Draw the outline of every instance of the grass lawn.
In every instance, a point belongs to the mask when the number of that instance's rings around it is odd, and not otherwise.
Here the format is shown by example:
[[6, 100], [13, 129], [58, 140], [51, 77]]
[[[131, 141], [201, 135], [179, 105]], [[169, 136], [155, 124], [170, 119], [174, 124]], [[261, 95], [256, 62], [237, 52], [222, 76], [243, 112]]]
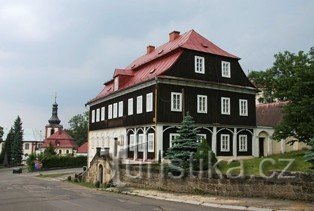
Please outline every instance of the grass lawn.
[[36, 177], [50, 178], [63, 177], [61, 176], [70, 175], [74, 173], [59, 173], [55, 174], [41, 174]]
[[[244, 173], [246, 175], [256, 175], [254, 176], [260, 175], [259, 167], [262, 161], [266, 159], [272, 159], [275, 161], [274, 164], [267, 160], [262, 164], [263, 168], [263, 173], [267, 175], [268, 174], [272, 171], [282, 171], [286, 167], [289, 162], [284, 160], [278, 161], [281, 159], [293, 159], [292, 165], [286, 170], [288, 171], [309, 172], [309, 167], [312, 165], [309, 163], [304, 161], [304, 155], [306, 151], [294, 151], [296, 152], [291, 152], [283, 154], [279, 154], [261, 158], [255, 158], [244, 160], [243, 159]], [[234, 161], [229, 164], [225, 161], [223, 161], [219, 163], [219, 169], [223, 172], [221, 173], [226, 173], [230, 168], [237, 167], [240, 165], [238, 161]], [[230, 172], [237, 174], [241, 171], [238, 169], [236, 169]]]

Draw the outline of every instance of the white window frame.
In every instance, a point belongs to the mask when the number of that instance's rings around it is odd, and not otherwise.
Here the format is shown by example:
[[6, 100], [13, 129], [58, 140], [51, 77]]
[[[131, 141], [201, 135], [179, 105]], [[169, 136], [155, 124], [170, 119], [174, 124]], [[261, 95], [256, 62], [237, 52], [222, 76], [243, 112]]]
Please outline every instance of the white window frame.
[[112, 119], [112, 104], [111, 104], [109, 105], [108, 106], [108, 119]]
[[200, 142], [203, 137], [206, 141], [207, 139], [207, 135], [205, 134], [197, 134], [197, 142]]
[[120, 101], [118, 105], [119, 106], [118, 111], [118, 117], [122, 117], [123, 115], [123, 101]]
[[[200, 113], [207, 113], [207, 96], [205, 95], [197, 95], [197, 112]], [[202, 106], [201, 104], [202, 102]]]
[[226, 61], [222, 61], [221, 64], [221, 69], [222, 77], [229, 78], [231, 78], [231, 63]]
[[117, 114], [118, 110], [118, 105], [119, 104], [115, 103], [113, 105], [113, 118], [117, 118], [118, 112]]
[[[205, 74], [205, 58], [200, 56], [195, 56], [194, 62], [195, 72], [196, 73]], [[200, 65], [197, 64], [200, 63]]]
[[176, 138], [180, 136], [180, 134], [178, 133], [170, 133], [169, 136], [169, 148], [173, 147], [172, 146], [172, 143], [175, 139]]
[[137, 99], [136, 106], [137, 104], [137, 114], [141, 114], [143, 111], [143, 97], [142, 96], [138, 96]]
[[120, 78], [116, 77], [114, 79], [114, 91], [117, 91], [119, 88], [119, 79]]
[[153, 110], [153, 93], [148, 93], [146, 96], [146, 112], [152, 112]]
[[[182, 93], [176, 92], [171, 92], [171, 111], [180, 112], [182, 111]], [[176, 102], [173, 101], [176, 100]], [[177, 99], [178, 98], [180, 99]]]
[[223, 152], [230, 152], [230, 135], [228, 134], [221, 134], [220, 141], [220, 151]]
[[138, 134], [138, 152], [144, 152], [144, 134]]
[[128, 115], [133, 115], [134, 111], [133, 106], [134, 105], [133, 98], [129, 98], [131, 99], [128, 99]]
[[94, 123], [95, 121], [95, 110], [92, 110], [91, 115], [91, 122]]
[[129, 139], [130, 137], [129, 144], [129, 151], [134, 151], [135, 143], [134, 144], [135, 140], [135, 135], [134, 134], [130, 134]]
[[105, 107], [101, 107], [101, 121], [104, 121], [105, 119]]
[[100, 108], [97, 108], [96, 111], [96, 122], [99, 122], [100, 120]]
[[221, 97], [221, 114], [228, 115], [230, 115], [230, 106], [231, 102], [230, 98], [226, 97]]
[[247, 152], [248, 139], [247, 135], [239, 135], [239, 152]]
[[154, 141], [155, 143], [154, 138], [154, 133], [148, 133], [147, 136], [148, 148], [148, 152], [154, 152]]
[[240, 99], [239, 102], [239, 115], [242, 116], [248, 116], [248, 100], [244, 99]]

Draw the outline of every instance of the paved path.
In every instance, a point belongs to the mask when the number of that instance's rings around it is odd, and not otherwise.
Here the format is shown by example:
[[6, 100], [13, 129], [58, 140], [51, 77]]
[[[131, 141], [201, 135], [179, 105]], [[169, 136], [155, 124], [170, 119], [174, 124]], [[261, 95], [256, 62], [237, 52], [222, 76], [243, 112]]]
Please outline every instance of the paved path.
[[[155, 211], [164, 210], [178, 210], [182, 211], [187, 210], [215, 210], [220, 211], [229, 209], [216, 208], [180, 203], [128, 195], [98, 191], [65, 182], [56, 181], [52, 181], [48, 179], [36, 178], [34, 173], [30, 174], [12, 174], [12, 170], [2, 169], [0, 171], [0, 210], [7, 211], [13, 210], [34, 211], [66, 210], [69, 211], [73, 210], [77, 211], [84, 210], [88, 211], [107, 210], [113, 211], [128, 210], [151, 210]], [[60, 173], [65, 170], [60, 170], [58, 171], [52, 171], [48, 173]]]

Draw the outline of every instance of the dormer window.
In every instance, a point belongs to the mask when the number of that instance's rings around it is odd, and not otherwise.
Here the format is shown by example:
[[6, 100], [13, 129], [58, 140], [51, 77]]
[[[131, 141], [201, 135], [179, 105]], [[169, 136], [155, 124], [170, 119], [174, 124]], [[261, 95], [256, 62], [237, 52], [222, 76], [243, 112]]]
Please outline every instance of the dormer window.
[[117, 77], [115, 77], [114, 82], [114, 91], [117, 91], [119, 87], [119, 78]]
[[204, 74], [205, 72], [205, 64], [204, 60], [205, 61], [204, 57], [196, 56], [195, 57], [195, 73], [197, 73]]
[[230, 78], [231, 77], [231, 73], [230, 62], [222, 61], [222, 68], [221, 66], [222, 70], [222, 77]]

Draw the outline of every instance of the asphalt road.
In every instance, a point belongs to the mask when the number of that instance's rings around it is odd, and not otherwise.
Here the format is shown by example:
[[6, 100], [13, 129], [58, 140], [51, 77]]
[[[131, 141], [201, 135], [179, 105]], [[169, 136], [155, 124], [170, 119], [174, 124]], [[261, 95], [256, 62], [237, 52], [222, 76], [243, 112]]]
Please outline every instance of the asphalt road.
[[[178, 210], [182, 211], [187, 210], [217, 210], [221, 211], [226, 209], [214, 208], [167, 201], [120, 194], [94, 190], [65, 182], [57, 181], [52, 181], [45, 179], [35, 177], [35, 174], [12, 174], [12, 170], [4, 169], [0, 169], [0, 211], [16, 211], [18, 210], [29, 211], [27, 210], [36, 211], [64, 210], [69, 211], [89, 210], [93, 211], [102, 210], [114, 211], [131, 210], [151, 210], [155, 211], [164, 210]], [[61, 173], [59, 171], [55, 173]]]

